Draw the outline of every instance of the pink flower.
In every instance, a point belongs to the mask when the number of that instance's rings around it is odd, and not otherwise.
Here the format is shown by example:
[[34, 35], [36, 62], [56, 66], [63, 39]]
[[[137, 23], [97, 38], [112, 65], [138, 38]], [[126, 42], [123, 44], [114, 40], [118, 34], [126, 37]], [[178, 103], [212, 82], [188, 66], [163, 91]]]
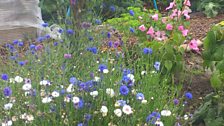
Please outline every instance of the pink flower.
[[143, 31], [142, 32], [146, 31], [146, 27], [144, 25], [140, 25], [142, 26], [139, 26], [139, 30]]
[[188, 29], [184, 29], [183, 31], [182, 29], [182, 34], [184, 37], [188, 35], [189, 30]]
[[191, 5], [190, 0], [185, 0], [184, 2], [184, 6], [185, 5], [190, 7]]
[[163, 40], [167, 39], [165, 31], [159, 31], [155, 32], [155, 40], [159, 41], [163, 41]]
[[181, 13], [186, 17], [186, 20], [189, 20], [190, 18], [191, 17], [187, 14], [189, 13], [188, 10], [185, 10]]
[[199, 51], [198, 44], [197, 46], [197, 42], [194, 38], [193, 40], [191, 40], [190, 44], [189, 42], [189, 47], [193, 50], [197, 52]]
[[172, 24], [167, 24], [166, 27], [167, 30], [171, 31], [173, 28]]
[[71, 59], [72, 57], [72, 55], [70, 54], [64, 54], [64, 58], [67, 59]]
[[146, 34], [150, 35], [152, 38], [154, 35], [154, 30], [152, 26], [151, 26], [147, 32]]
[[153, 20], [157, 21], [158, 19], [158, 14], [156, 14], [152, 16]]
[[169, 7], [166, 8], [166, 10], [172, 9], [175, 5], [175, 2], [171, 2], [169, 6]]
[[178, 28], [179, 31], [183, 31], [184, 30], [184, 26], [182, 25], [181, 24]]

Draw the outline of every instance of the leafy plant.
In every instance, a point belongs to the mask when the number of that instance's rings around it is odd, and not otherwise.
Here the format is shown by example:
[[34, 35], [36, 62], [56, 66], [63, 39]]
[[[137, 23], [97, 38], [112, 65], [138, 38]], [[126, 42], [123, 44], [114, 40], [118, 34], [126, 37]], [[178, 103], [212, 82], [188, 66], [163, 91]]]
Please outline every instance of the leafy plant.
[[198, 10], [201, 11], [202, 11], [208, 16], [206, 17], [212, 18], [210, 17], [214, 17], [221, 11], [223, 11], [224, 5], [224, 0], [201, 0], [198, 6]]

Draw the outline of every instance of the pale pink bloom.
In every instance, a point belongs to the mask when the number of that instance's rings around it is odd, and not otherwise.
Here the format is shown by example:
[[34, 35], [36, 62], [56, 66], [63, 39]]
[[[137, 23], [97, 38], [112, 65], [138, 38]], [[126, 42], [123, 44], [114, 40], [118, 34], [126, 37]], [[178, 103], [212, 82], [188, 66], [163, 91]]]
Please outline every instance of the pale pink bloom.
[[152, 38], [154, 35], [154, 30], [152, 26], [151, 26], [147, 32], [146, 34], [150, 35]]
[[163, 41], [163, 40], [167, 39], [165, 31], [159, 31], [155, 32], [155, 40], [159, 41]]
[[185, 0], [184, 2], [184, 6], [185, 5], [190, 7], [191, 5], [190, 0]]
[[178, 28], [179, 31], [183, 31], [184, 30], [184, 26], [182, 25], [181, 24]]
[[152, 16], [153, 20], [157, 21], [158, 19], [158, 14], [156, 14]]
[[184, 29], [183, 31], [182, 29], [182, 34], [184, 37], [188, 35], [189, 30], [188, 29]]
[[178, 10], [176, 9], [175, 8], [172, 12], [172, 15], [171, 13], [170, 17], [172, 20], [176, 15], [177, 17], [177, 14]]
[[172, 9], [175, 5], [175, 2], [171, 2], [169, 6], [169, 7], [166, 8], [166, 10]]
[[199, 50], [197, 43], [198, 42], [194, 39], [190, 41], [192, 42], [189, 43], [190, 50], [191, 49], [195, 51], [198, 52]]
[[173, 28], [172, 24], [167, 24], [166, 27], [167, 30], [171, 31]]
[[178, 10], [178, 14], [177, 12], [178, 17], [180, 17], [182, 12], [181, 10]]
[[163, 21], [161, 22], [165, 24], [167, 20], [166, 16], [165, 18], [164, 16], [161, 21]]
[[186, 20], [189, 20], [190, 19], [190, 15], [186, 14], [184, 15], [186, 18]]
[[142, 32], [146, 31], [146, 27], [144, 25], [140, 25], [142, 26], [139, 26], [139, 30], [143, 31]]

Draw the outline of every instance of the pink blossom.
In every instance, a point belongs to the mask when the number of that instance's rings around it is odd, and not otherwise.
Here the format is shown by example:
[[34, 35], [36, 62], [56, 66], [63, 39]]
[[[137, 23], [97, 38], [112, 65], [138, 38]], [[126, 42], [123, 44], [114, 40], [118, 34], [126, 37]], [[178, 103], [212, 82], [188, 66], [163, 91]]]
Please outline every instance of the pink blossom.
[[138, 16], [138, 17], [141, 21], [143, 18], [142, 16]]
[[191, 40], [190, 44], [189, 42], [189, 47], [193, 50], [197, 52], [199, 51], [198, 44], [197, 46], [197, 42], [194, 38], [193, 40]]
[[186, 20], [189, 20], [190, 19], [190, 15], [186, 14], [184, 15], [186, 18]]
[[182, 29], [182, 34], [184, 37], [188, 35], [189, 30], [188, 29], [184, 29], [183, 31]]
[[171, 31], [173, 28], [172, 24], [167, 24], [166, 27], [167, 30]]
[[157, 21], [158, 19], [158, 14], [156, 14], [152, 16], [153, 20]]
[[191, 5], [190, 0], [185, 0], [184, 2], [184, 6], [185, 5], [190, 7]]
[[150, 35], [152, 38], [154, 35], [154, 30], [152, 26], [151, 26], [147, 32], [146, 34]]
[[146, 31], [146, 27], [144, 25], [140, 25], [142, 26], [139, 26], [139, 30], [143, 31], [142, 32]]
[[163, 40], [167, 39], [165, 31], [159, 31], [155, 32], [155, 40], [159, 41], [163, 41]]
[[169, 7], [166, 8], [166, 10], [172, 9], [175, 5], [175, 2], [171, 2], [169, 6]]
[[179, 31], [183, 31], [184, 30], [184, 26], [182, 25], [181, 24], [178, 28]]

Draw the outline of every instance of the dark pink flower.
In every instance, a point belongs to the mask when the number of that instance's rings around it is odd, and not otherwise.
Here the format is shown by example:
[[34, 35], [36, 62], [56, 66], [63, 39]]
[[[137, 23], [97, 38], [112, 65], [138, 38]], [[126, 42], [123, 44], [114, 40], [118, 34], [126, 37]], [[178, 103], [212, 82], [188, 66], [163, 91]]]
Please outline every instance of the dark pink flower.
[[64, 58], [67, 59], [71, 59], [72, 57], [72, 55], [70, 54], [64, 54]]

